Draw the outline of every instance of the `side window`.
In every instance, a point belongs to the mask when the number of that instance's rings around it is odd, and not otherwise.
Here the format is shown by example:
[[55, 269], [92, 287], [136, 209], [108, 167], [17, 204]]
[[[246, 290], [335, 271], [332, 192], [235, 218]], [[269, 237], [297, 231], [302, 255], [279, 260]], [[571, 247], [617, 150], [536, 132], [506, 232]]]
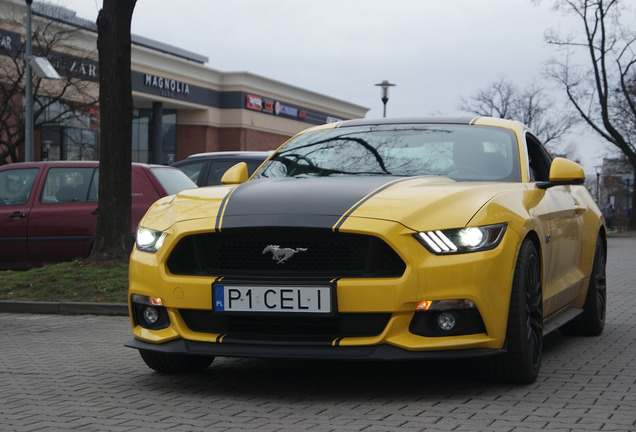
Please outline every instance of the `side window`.
[[199, 162], [195, 162], [178, 166], [177, 168], [183, 172], [194, 182], [198, 184], [198, 180], [204, 165], [205, 161], [201, 161]]
[[239, 160], [222, 160], [220, 161], [212, 161], [208, 175], [207, 180], [205, 183], [206, 186], [217, 185], [221, 185], [221, 179], [224, 174], [227, 170], [241, 161]]
[[95, 199], [89, 199], [89, 192], [94, 178], [95, 168], [87, 167], [60, 167], [49, 169], [46, 177], [41, 199], [41, 203], [58, 203], [81, 202], [93, 201]]
[[530, 134], [526, 134], [526, 140], [529, 160], [530, 182], [541, 181], [549, 181], [549, 172], [552, 161], [552, 157], [542, 145], [539, 140]]
[[246, 162], [248, 166], [248, 173], [250, 177], [262, 163], [262, 161], [246, 161]]
[[0, 171], [0, 206], [5, 205], [23, 205], [28, 201], [36, 178], [38, 173], [38, 168], [24, 168], [20, 169], [12, 169]]

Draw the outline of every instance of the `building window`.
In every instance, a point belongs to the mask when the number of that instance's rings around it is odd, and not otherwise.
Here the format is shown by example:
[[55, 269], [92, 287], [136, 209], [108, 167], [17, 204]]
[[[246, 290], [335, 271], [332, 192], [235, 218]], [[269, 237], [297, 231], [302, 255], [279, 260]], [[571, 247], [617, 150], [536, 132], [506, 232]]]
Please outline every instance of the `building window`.
[[[90, 115], [88, 112], [74, 111], [69, 104], [58, 101], [52, 101], [48, 98], [42, 98], [47, 105], [42, 114], [38, 119], [38, 123], [48, 123], [76, 128], [84, 128], [88, 129], [90, 126]], [[37, 99], [34, 104], [38, 105]]]
[[170, 164], [176, 161], [176, 110], [164, 110], [162, 124], [162, 151], [163, 151], [161, 164]]
[[133, 116], [133, 126], [132, 149], [132, 161], [137, 162], [148, 163], [150, 160], [149, 141], [152, 110], [142, 109], [135, 109]]
[[152, 109], [135, 109], [133, 116], [132, 162], [169, 164], [175, 161], [176, 147], [176, 110], [163, 110], [162, 119], [161, 144], [162, 154], [157, 159], [153, 153], [153, 147], [151, 142], [152, 132]]
[[52, 125], [47, 125], [42, 127], [41, 154], [41, 160], [98, 160], [98, 131], [81, 128]]

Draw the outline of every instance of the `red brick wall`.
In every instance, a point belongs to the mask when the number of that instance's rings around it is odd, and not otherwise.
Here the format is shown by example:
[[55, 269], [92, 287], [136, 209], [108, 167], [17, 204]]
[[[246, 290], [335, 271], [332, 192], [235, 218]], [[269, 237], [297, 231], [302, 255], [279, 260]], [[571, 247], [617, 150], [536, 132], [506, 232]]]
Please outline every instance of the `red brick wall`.
[[202, 126], [197, 126], [177, 125], [176, 140], [177, 138], [177, 149], [176, 160], [182, 160], [192, 154], [205, 152], [222, 151], [240, 151], [249, 150], [256, 151], [276, 149], [290, 137], [288, 136], [239, 128], [218, 128]]
[[253, 151], [272, 150], [277, 148], [289, 138], [289, 136], [245, 129], [235, 128], [224, 128], [219, 131], [219, 150], [224, 151], [249, 150]]
[[202, 126], [189, 126], [177, 125], [176, 138], [177, 143], [176, 160], [182, 160], [192, 154], [206, 152], [219, 151], [219, 129], [217, 128]]

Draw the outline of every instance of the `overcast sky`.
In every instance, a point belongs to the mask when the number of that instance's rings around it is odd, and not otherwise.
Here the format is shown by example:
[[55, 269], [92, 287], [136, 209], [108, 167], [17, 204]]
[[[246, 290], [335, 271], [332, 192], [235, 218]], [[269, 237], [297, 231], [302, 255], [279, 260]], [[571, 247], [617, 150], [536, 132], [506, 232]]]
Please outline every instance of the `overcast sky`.
[[[309, 2], [288, 0], [235, 0], [222, 2], [206, 0], [137, 0], [132, 23], [132, 33], [183, 48], [209, 57], [208, 67], [224, 72], [249, 72], [369, 108], [368, 117], [382, 117], [381, 90], [373, 85], [384, 80], [394, 83], [387, 106], [387, 116], [449, 115], [466, 114], [457, 109], [462, 97], [468, 98], [504, 76], [521, 88], [534, 81], [545, 87], [554, 86], [542, 76], [546, 62], [559, 54], [544, 41], [545, 32], [551, 28], [567, 31], [579, 24], [552, 9], [553, 0], [544, 0], [538, 4], [530, 0], [327, 0]], [[77, 16], [95, 21], [103, 0], [48, 0], [77, 12]]]

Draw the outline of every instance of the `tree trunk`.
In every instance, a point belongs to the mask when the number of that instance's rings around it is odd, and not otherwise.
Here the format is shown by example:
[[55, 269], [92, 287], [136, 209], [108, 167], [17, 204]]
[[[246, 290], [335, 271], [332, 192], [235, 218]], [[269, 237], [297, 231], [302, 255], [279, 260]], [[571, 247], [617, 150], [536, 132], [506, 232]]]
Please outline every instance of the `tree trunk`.
[[136, 0], [105, 0], [97, 18], [98, 38], [97, 43], [99, 59], [99, 99], [101, 119], [100, 129], [98, 226], [91, 258], [97, 260], [128, 259], [133, 242], [131, 231], [131, 185], [132, 121], [133, 109], [131, 75], [131, 22]]

